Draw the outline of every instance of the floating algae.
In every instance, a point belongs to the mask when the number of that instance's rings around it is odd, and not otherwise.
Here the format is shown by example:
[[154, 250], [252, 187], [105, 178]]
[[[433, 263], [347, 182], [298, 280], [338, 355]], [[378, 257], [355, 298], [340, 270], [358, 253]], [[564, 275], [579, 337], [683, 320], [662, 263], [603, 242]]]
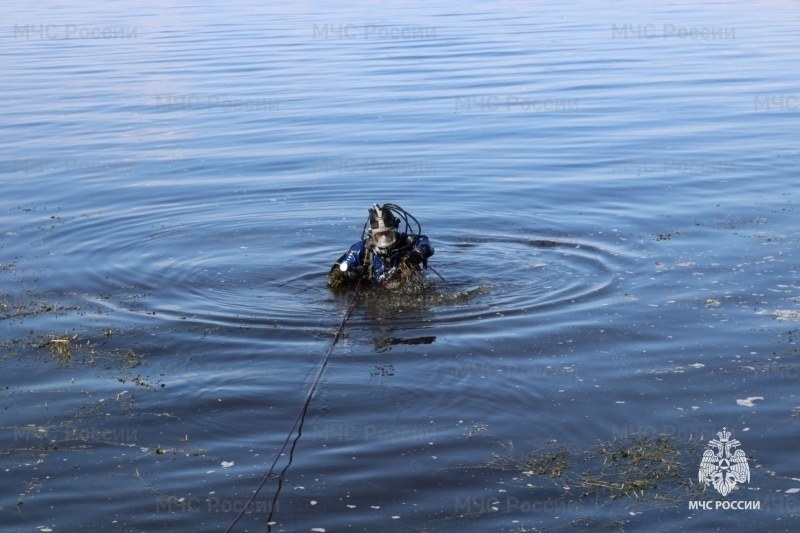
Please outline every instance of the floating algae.
[[583, 449], [575, 449], [565, 445], [556, 446], [556, 442], [551, 440], [551, 448], [536, 450], [523, 455], [495, 456], [486, 466], [490, 468], [519, 473], [518, 481], [526, 480], [528, 488], [535, 488], [530, 479], [534, 477], [547, 477], [567, 493], [573, 490], [580, 490], [579, 497], [611, 501], [627, 496], [633, 504], [648, 503], [674, 504], [690, 500], [702, 492], [702, 488], [692, 482], [696, 474], [694, 461], [686, 459], [700, 456], [699, 441], [683, 442], [673, 437], [645, 435], [632, 435], [610, 441], [603, 441]]
[[[390, 278], [382, 283], [367, 281], [369, 286], [392, 290], [402, 289], [405, 290], [421, 290], [424, 282], [424, 277], [421, 270], [418, 266], [401, 263]], [[343, 272], [338, 268], [334, 268], [330, 273], [328, 281], [328, 286], [335, 289], [355, 286], [345, 281]]]

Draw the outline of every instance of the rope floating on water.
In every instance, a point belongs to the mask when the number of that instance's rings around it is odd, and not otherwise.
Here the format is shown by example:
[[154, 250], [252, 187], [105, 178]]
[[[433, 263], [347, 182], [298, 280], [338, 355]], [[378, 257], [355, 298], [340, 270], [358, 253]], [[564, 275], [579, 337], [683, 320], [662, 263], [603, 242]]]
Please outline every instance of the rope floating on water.
[[432, 271], [446, 284], [447, 282], [439, 272], [431, 266], [428, 265], [424, 268], [429, 269]]
[[267, 473], [262, 478], [260, 483], [250, 498], [236, 517], [226, 529], [226, 533], [230, 533], [235, 525], [244, 515], [249, 507], [253, 502], [269, 478], [275, 477], [273, 473], [275, 467], [296, 429], [300, 421], [307, 409], [320, 381], [333, 349], [343, 331], [346, 322], [352, 312], [361, 282], [359, 279], [352, 297], [323, 359], [320, 367], [313, 381], [310, 389], [303, 404], [296, 417], [292, 426]]

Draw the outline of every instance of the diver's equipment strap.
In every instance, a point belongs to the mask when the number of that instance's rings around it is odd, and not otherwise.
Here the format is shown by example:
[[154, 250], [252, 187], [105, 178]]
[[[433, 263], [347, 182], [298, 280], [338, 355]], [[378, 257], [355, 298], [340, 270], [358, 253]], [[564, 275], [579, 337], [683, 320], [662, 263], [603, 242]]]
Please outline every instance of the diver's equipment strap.
[[372, 268], [373, 264], [373, 260], [372, 239], [370, 238], [367, 243], [365, 243], [366, 248], [364, 260], [364, 269], [363, 276], [369, 279], [372, 275], [373, 270]]

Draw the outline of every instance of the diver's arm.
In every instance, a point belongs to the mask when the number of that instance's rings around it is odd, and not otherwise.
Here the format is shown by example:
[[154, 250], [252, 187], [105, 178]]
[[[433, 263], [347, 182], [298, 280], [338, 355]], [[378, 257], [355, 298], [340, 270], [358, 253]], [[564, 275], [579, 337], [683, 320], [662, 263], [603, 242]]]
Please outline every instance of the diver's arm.
[[425, 235], [420, 235], [415, 238], [412, 244], [412, 248], [408, 256], [408, 260], [413, 264], [423, 263], [423, 266], [427, 267], [427, 259], [434, 254], [434, 249]]
[[420, 255], [425, 259], [426, 259], [434, 255], [434, 248], [429, 242], [428, 238], [424, 235], [419, 235], [421, 236], [417, 236], [413, 243], [412, 250], [419, 251]]
[[349, 250], [338, 259], [331, 268], [331, 273], [335, 270], [341, 270], [345, 280], [351, 282], [355, 282], [362, 273], [362, 269], [365, 250], [363, 240], [351, 246]]

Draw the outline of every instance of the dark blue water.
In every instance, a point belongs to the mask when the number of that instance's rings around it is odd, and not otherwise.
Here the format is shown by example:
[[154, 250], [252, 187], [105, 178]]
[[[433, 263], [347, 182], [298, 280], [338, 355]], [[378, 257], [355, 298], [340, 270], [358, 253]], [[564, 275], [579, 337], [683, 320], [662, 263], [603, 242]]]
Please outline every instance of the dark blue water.
[[[359, 237], [369, 205], [396, 202], [417, 216], [436, 249], [428, 284], [424, 295], [361, 293], [303, 421], [302, 434], [277, 464], [284, 477], [269, 480], [235, 531], [346, 531], [797, 530], [800, 506], [798, 322], [800, 314], [797, 121], [800, 111], [797, 34], [800, 15], [796, 2], [569, 2], [280, 3], [212, 2], [160, 6], [131, 2], [82, 4], [10, 1], [0, 6], [0, 77], [3, 81], [0, 157], [0, 393], [0, 526], [9, 531], [213, 531], [227, 528], [266, 474], [302, 405], [351, 295], [326, 288], [328, 266]], [[575, 486], [575, 480], [490, 468], [491, 461], [564, 446], [591, 455], [597, 443], [635, 439], [662, 434], [678, 444], [690, 494], [667, 503], [653, 487], [642, 498]], [[752, 476], [727, 497], [696, 487], [701, 454], [725, 426], [742, 445]], [[759, 510], [690, 509], [697, 500], [759, 502]]]

